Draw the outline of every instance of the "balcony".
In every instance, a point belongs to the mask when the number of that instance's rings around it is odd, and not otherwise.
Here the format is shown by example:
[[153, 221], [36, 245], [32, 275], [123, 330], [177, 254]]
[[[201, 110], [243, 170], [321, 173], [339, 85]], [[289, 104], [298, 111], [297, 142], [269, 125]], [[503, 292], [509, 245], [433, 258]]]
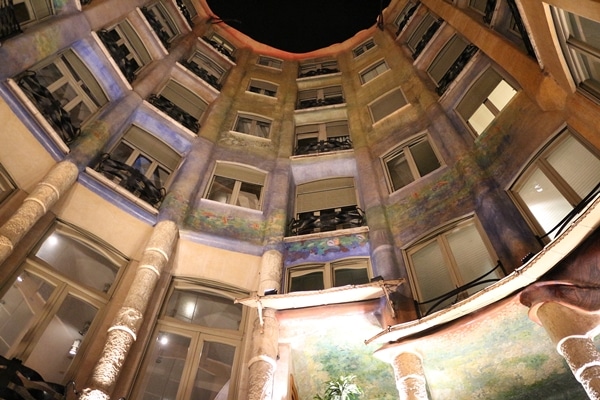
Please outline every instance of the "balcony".
[[135, 73], [141, 66], [134, 60], [136, 59], [130, 57], [130, 50], [125, 46], [118, 43], [121, 39], [118, 33], [114, 29], [110, 31], [102, 30], [97, 32], [100, 39], [106, 47], [111, 56], [129, 83], [133, 82], [135, 78]]
[[299, 214], [298, 219], [293, 218], [288, 225], [289, 236], [296, 236], [322, 232], [326, 232], [359, 227], [366, 225], [366, 219], [362, 210], [356, 206], [347, 206], [345, 207], [309, 212]]
[[222, 54], [235, 64], [236, 60], [234, 56], [232, 51], [227, 48], [222, 44], [208, 37], [204, 36], [203, 35], [202, 39], [209, 44], [216, 50], [220, 53]]
[[200, 128], [200, 125], [198, 119], [194, 117], [161, 95], [152, 95], [147, 99], [150, 103], [187, 128], [195, 133], [197, 133]]
[[322, 107], [337, 104], [342, 104], [346, 101], [343, 96], [339, 95], [339, 96], [320, 98], [303, 99], [298, 102], [296, 109], [304, 109], [316, 107]]
[[468, 44], [456, 60], [452, 65], [446, 72], [438, 84], [436, 91], [438, 95], [444, 94], [448, 87], [456, 78], [462, 71], [466, 65], [473, 56], [478, 50], [476, 46], [472, 44]]
[[193, 61], [188, 61], [184, 59], [179, 61], [183, 66], [217, 90], [220, 91], [222, 87], [220, 83], [218, 78], [211, 74], [205, 69], [201, 67]]
[[6, 39], [16, 35], [22, 32], [21, 28], [16, 16], [14, 5], [12, 0], [0, 0], [0, 40]]
[[294, 155], [304, 155], [325, 153], [352, 149], [352, 143], [349, 135], [344, 135], [346, 136], [331, 137], [326, 140], [318, 140], [316, 139], [308, 141], [304, 141], [297, 146], [294, 151]]
[[169, 49], [170, 45], [171, 36], [163, 26], [159, 19], [154, 13], [155, 11], [146, 7], [142, 7], [140, 10], [147, 20], [149, 24], [158, 37], [160, 41], [167, 50]]
[[325, 63], [321, 65], [300, 66], [300, 71], [297, 78], [311, 77], [332, 74], [340, 72], [337, 67], [337, 63], [334, 62], [330, 63]]

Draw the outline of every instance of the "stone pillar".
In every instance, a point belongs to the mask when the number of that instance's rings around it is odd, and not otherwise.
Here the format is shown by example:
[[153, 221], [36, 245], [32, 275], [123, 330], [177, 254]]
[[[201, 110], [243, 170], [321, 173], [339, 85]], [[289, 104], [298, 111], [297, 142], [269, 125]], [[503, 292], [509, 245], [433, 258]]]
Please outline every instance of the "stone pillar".
[[558, 353], [564, 357], [577, 380], [581, 383], [590, 399], [600, 400], [600, 354], [588, 334], [596, 324], [596, 318], [586, 313], [581, 312], [555, 302], [547, 302], [538, 307], [536, 315], [538, 320], [545, 329], [551, 339], [556, 346]]
[[99, 400], [109, 398], [130, 348], [143, 321], [144, 313], [163, 269], [168, 262], [173, 250], [175, 242], [178, 236], [178, 229], [175, 223], [171, 221], [161, 221], [155, 227], [143, 253], [132, 285], [129, 289], [129, 292], [108, 331], [107, 337], [102, 354], [93, 371], [86, 388], [82, 392], [80, 400], [92, 399]]
[[273, 250], [268, 250], [263, 254], [261, 262], [261, 268], [259, 286], [257, 292], [259, 296], [263, 296], [266, 289], [267, 290], [274, 289], [280, 292], [282, 272], [283, 258], [282, 254], [277, 250], [271, 249]]
[[264, 309], [262, 318], [263, 322], [262, 327], [258, 318], [255, 320], [253, 332], [252, 357], [249, 362], [249, 379], [248, 400], [271, 400], [272, 396], [278, 350], [279, 324], [273, 309]]
[[67, 161], [63, 161], [55, 165], [36, 187], [19, 208], [0, 229], [0, 265], [10, 255], [15, 247], [23, 237], [43, 215], [45, 215], [63, 194], [73, 185], [77, 178], [79, 172], [77, 166], [71, 162]]
[[395, 357], [392, 362], [397, 386], [401, 400], [427, 400], [428, 398], [426, 381], [422, 364], [421, 356], [412, 352], [402, 352]]

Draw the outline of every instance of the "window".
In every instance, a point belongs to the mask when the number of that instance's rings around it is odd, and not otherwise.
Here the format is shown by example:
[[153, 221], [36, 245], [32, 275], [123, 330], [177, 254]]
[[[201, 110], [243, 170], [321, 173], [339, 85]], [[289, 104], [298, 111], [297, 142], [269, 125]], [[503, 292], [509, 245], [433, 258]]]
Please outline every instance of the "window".
[[240, 114], [238, 116], [234, 126], [234, 131], [262, 138], [269, 138], [271, 125], [271, 121], [265, 118], [260, 117], [252, 115]]
[[72, 376], [81, 356], [78, 352], [86, 343], [86, 332], [94, 326], [95, 318], [108, 301], [120, 268], [124, 267], [127, 260], [115, 251], [91, 236], [63, 223], [55, 223], [40, 242], [35, 246], [21, 266], [18, 275], [11, 284], [3, 288], [0, 304], [0, 354], [7, 358], [15, 357], [23, 360], [25, 365], [39, 372], [46, 381], [65, 384], [68, 377]]
[[237, 371], [236, 366], [240, 357], [243, 322], [245, 318], [243, 306], [234, 303], [233, 299], [247, 294], [217, 291], [210, 288], [176, 281], [167, 301], [154, 333], [155, 338], [142, 365], [142, 373], [136, 389], [136, 398], [153, 399], [234, 399], [237, 387]]
[[249, 84], [248, 91], [255, 93], [260, 94], [271, 97], [275, 97], [277, 93], [278, 86], [270, 82], [255, 79], [251, 79]]
[[299, 78], [305, 77], [316, 76], [335, 73], [339, 72], [337, 61], [329, 59], [323, 60], [313, 60], [304, 62], [300, 64], [299, 69]]
[[298, 92], [298, 100], [297, 109], [301, 109], [331, 105], [336, 104], [341, 104], [345, 102], [343, 95], [342, 88], [339, 84], [335, 86], [321, 88], [304, 90]]
[[555, 237], [556, 233], [551, 231], [581, 200], [587, 196], [600, 181], [600, 160], [597, 154], [591, 151], [570, 133], [564, 132], [537, 156], [517, 181], [511, 190], [518, 203], [525, 212], [526, 217], [535, 228], [538, 234], [548, 234], [551, 239]]
[[41, 113], [48, 121], [63, 142], [67, 144], [71, 143], [79, 134], [80, 129], [93, 113], [108, 101], [106, 96], [92, 73], [72, 50], [67, 51], [34, 67], [15, 78], [16, 82], [33, 103], [37, 106]]
[[385, 61], [386, 60], [381, 60], [369, 67], [364, 71], [360, 73], [360, 78], [362, 85], [372, 80], [378, 76], [390, 69]]
[[169, 13], [166, 6], [160, 1], [141, 9], [148, 22], [156, 34], [163, 45], [168, 49], [173, 39], [180, 33], [178, 28]]
[[423, 135], [416, 138], [396, 148], [390, 153], [383, 157], [388, 186], [391, 192], [395, 191], [441, 167], [439, 159], [427, 136]]
[[356, 285], [369, 283], [370, 278], [369, 269], [369, 260], [365, 258], [355, 258], [320, 264], [315, 264], [296, 266], [287, 270], [288, 292], [318, 290], [349, 285]]
[[200, 119], [208, 106], [206, 102], [193, 92], [171, 78], [158, 95], [152, 95], [149, 99], [150, 102], [171, 117], [196, 134], [200, 127]]
[[261, 210], [262, 204], [263, 190], [266, 178], [266, 173], [254, 168], [237, 164], [222, 162], [218, 162], [215, 167], [212, 179], [207, 192], [206, 198], [223, 203], [239, 206], [256, 210]]
[[488, 0], [469, 0], [469, 6], [470, 8], [475, 10], [479, 13], [483, 15], [485, 15], [488, 2]]
[[222, 37], [214, 33], [208, 37], [203, 37], [207, 42], [220, 53], [222, 54], [232, 61], [235, 62], [234, 54], [236, 50], [236, 48]]
[[131, 24], [126, 19], [113, 27], [106, 30], [99, 31], [98, 35], [107, 48], [112, 57], [129, 82], [133, 82], [135, 76], [143, 66], [149, 63], [152, 59], [139, 36]]
[[[475, 219], [471, 218], [465, 221], [448, 226], [410, 247], [405, 252], [408, 261], [411, 287], [418, 302], [425, 302], [443, 295], [472, 282], [492, 271], [485, 279], [498, 279], [502, 277], [494, 269], [497, 263], [490, 246], [479, 225]], [[444, 308], [477, 292], [490, 284], [489, 282], [470, 286], [456, 296], [452, 296], [431, 311], [436, 311]], [[434, 303], [421, 306], [421, 312], [425, 314]]]
[[[427, 12], [411, 34], [409, 36], [407, 42], [407, 46], [412, 50], [414, 54], [418, 52], [419, 53], [431, 37], [426, 37], [426, 32], [427, 33], [433, 34], [432, 29], [439, 27], [439, 23], [437, 18], [433, 16], [430, 12]], [[423, 41], [425, 37], [426, 41], [422, 43], [422, 39]]]
[[399, 13], [394, 22], [394, 25], [398, 28], [395, 36], [398, 36], [406, 26], [408, 22], [418, 7], [419, 3], [418, 1], [409, 0], [401, 12]]
[[184, 65], [199, 77], [208, 83], [217, 90], [220, 90], [223, 78], [225, 74], [226, 70], [202, 52], [197, 50]]
[[35, 21], [38, 21], [53, 14], [52, 2], [47, 0], [14, 0], [13, 5], [16, 18], [20, 25], [22, 26]]
[[0, 204], [6, 199], [10, 196], [10, 194], [14, 192], [16, 188], [16, 186], [10, 177], [8, 173], [0, 163]]
[[477, 80], [466, 93], [464, 97], [458, 105], [456, 109], [459, 114], [478, 135], [482, 134], [485, 129], [489, 126], [496, 117], [504, 108], [517, 92], [513, 87], [509, 84], [492, 68], [488, 68]]
[[156, 137], [137, 126], [133, 125], [128, 129], [123, 138], [111, 152], [104, 156], [95, 169], [108, 178], [123, 187], [137, 197], [158, 208], [170, 183], [170, 177], [177, 168], [181, 160], [181, 156], [169, 146]]
[[428, 68], [427, 71], [436, 84], [439, 84], [446, 73], [453, 65], [467, 47], [469, 43], [460, 36], [454, 35], [445, 45], [440, 51]]
[[375, 47], [375, 44], [373, 39], [369, 39], [369, 40], [363, 43], [357, 47], [352, 50], [353, 55], [355, 58], [363, 54], [370, 49]]
[[391, 91], [385, 94], [368, 105], [372, 119], [374, 123], [379, 121], [408, 104], [406, 98], [399, 88]]
[[572, 75], [575, 82], [583, 92], [592, 95], [596, 100], [600, 100], [600, 23], [554, 7], [551, 7], [561, 47], [570, 69]]
[[331, 121], [322, 123], [296, 126], [296, 143], [297, 145], [295, 153], [296, 155], [348, 149], [352, 147], [351, 145], [347, 121], [344, 120], [340, 121]]
[[281, 70], [282, 68], [283, 62], [282, 60], [269, 57], [265, 56], [259, 56], [257, 63], [259, 65], [265, 66]]

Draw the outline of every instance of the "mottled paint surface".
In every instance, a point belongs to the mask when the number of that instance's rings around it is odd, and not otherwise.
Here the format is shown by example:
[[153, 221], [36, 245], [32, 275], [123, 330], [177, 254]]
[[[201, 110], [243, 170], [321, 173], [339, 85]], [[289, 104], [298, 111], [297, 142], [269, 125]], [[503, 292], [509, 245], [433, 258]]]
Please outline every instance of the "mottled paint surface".
[[311, 239], [288, 243], [285, 261], [286, 265], [302, 262], [325, 262], [341, 258], [361, 256], [369, 256], [369, 245], [367, 233], [364, 234], [348, 235]]

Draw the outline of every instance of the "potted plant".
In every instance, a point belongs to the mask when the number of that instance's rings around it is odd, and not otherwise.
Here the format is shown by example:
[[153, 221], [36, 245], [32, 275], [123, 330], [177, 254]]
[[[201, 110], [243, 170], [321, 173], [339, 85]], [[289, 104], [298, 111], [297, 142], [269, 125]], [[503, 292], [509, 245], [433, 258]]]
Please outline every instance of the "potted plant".
[[326, 383], [326, 389], [323, 396], [317, 394], [312, 398], [315, 400], [355, 400], [359, 399], [363, 392], [353, 381], [355, 377], [353, 374], [348, 376], [341, 376]]

